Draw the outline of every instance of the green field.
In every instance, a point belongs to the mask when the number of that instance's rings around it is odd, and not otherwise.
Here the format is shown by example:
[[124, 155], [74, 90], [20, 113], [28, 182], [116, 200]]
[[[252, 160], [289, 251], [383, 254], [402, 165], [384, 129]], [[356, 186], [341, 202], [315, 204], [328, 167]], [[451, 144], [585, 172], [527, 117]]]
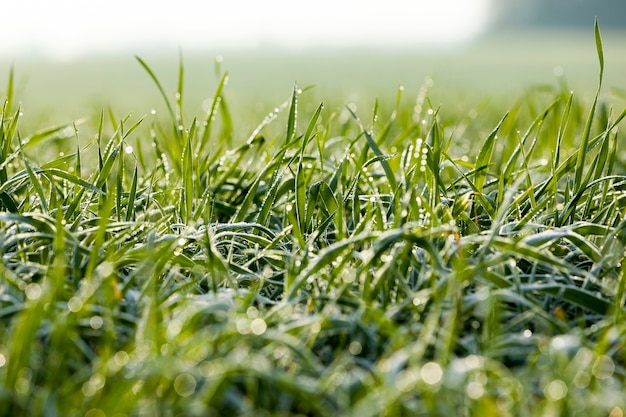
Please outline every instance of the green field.
[[139, 57], [95, 57], [65, 64], [25, 58], [5, 66], [0, 146], [0, 415], [5, 416], [386, 416], [623, 416], [626, 409], [625, 301], [626, 289], [626, 160], [620, 123], [626, 115], [626, 54], [618, 33], [594, 34], [503, 34], [455, 51], [311, 51], [304, 53], [229, 51], [217, 67], [214, 54], [186, 53], [180, 62], [149, 52]]

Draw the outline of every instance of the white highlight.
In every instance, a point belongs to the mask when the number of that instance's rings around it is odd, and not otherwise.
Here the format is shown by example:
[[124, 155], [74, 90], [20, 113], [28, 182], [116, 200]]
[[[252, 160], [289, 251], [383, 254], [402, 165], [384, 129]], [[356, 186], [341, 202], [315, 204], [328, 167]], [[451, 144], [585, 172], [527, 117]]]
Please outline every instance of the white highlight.
[[480, 32], [487, 24], [489, 0], [387, 0], [383, 2], [367, 0], [318, 0], [313, 3], [303, 3], [290, 0], [233, 0], [221, 2], [210, 2], [199, 0], [181, 0], [174, 2], [167, 0], [57, 0], [22, 0], [3, 3], [3, 16], [7, 16], [0, 28], [0, 36], [5, 40], [0, 46], [0, 54], [7, 55], [35, 52], [59, 58], [68, 58], [85, 53], [112, 52], [142, 47], [216, 48], [227, 47], [255, 47], [266, 44], [289, 48], [389, 45], [406, 46], [441, 46], [465, 41]]

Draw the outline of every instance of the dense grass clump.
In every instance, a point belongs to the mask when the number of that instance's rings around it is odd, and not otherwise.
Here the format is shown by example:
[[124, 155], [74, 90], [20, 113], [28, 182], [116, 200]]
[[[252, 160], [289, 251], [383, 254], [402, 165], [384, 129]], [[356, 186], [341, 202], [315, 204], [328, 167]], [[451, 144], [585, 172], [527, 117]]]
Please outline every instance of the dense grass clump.
[[[589, 107], [561, 86], [549, 91], [531, 91], [506, 113], [450, 114], [430, 103], [427, 83], [414, 100], [405, 100], [401, 89], [396, 103], [375, 104], [371, 114], [363, 114], [351, 107], [297, 112], [307, 93], [298, 89], [243, 140], [233, 127], [225, 97], [226, 74], [220, 79], [210, 111], [199, 119], [184, 119], [182, 64], [175, 101], [171, 102], [147, 63], [139, 60], [166, 99], [169, 117], [149, 122], [103, 114], [93, 132], [66, 125], [29, 134], [19, 130], [20, 109], [15, 107], [11, 78], [2, 110], [0, 150], [0, 415], [125, 416], [168, 415], [541, 415], [622, 416], [625, 409], [624, 300], [625, 178], [617, 126], [626, 112], [616, 113], [597, 96]], [[74, 153], [46, 157], [68, 130], [76, 137]], [[604, 63], [599, 32], [596, 28], [601, 82]]]

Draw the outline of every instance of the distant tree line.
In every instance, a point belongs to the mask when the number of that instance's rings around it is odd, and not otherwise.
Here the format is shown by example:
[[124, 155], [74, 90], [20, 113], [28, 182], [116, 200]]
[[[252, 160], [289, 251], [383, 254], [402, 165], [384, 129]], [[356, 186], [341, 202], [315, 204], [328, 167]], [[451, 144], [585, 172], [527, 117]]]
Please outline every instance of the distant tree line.
[[571, 28], [593, 27], [594, 17], [598, 17], [601, 28], [626, 28], [626, 0], [492, 0], [493, 24], [496, 28], [544, 27]]

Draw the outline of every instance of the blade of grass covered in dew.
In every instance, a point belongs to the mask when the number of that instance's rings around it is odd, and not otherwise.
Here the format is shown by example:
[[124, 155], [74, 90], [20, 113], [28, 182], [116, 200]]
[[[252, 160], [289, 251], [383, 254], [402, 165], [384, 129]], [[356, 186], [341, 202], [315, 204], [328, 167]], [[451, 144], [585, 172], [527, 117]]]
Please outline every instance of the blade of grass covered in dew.
[[[192, 140], [195, 133], [195, 127], [188, 134], [183, 131], [183, 137], [186, 141], [182, 156], [182, 183], [180, 203], [180, 216], [182, 224], [189, 224], [193, 217], [194, 185], [194, 179], [195, 175], [194, 170], [194, 161], [192, 147]], [[195, 118], [192, 125], [193, 127], [195, 124]]]
[[14, 67], [12, 64], [9, 69], [9, 74], [7, 82], [5, 102], [4, 103], [4, 114], [10, 113], [13, 105], [14, 99], [14, 86], [15, 82], [14, 71]]
[[[160, 82], [152, 70], [144, 60], [139, 57], [140, 56], [135, 55], [135, 58], [140, 64], [148, 74], [156, 86], [160, 93], [165, 103], [168, 112], [170, 116], [173, 123], [177, 122], [177, 118], [173, 108], [168, 97], [163, 88]], [[178, 125], [176, 123], [175, 130], [177, 138], [180, 134], [180, 131], [178, 129]], [[180, 63], [178, 68], [182, 68], [182, 63]]]
[[90, 236], [91, 240], [91, 247], [84, 273], [84, 278], [88, 284], [94, 279], [94, 272], [101, 259], [100, 256], [106, 243], [107, 237], [107, 228], [111, 221], [110, 218], [115, 202], [113, 197], [110, 193], [104, 195], [98, 209], [96, 228], [95, 232]]
[[[100, 145], [100, 139], [98, 139], [99, 161], [99, 170], [94, 181], [96, 187], [106, 193], [107, 188], [106, 183], [112, 170], [114, 164], [119, 156], [119, 154], [126, 138], [136, 130], [143, 120], [143, 118], [140, 119], [132, 125], [128, 130], [124, 131], [124, 124], [128, 117], [128, 116], [121, 121], [118, 129], [109, 141], [105, 147], [104, 157]], [[100, 130], [97, 138], [101, 138], [100, 134]]]
[[[561, 224], [569, 219], [574, 222], [574, 215], [576, 212], [577, 205], [591, 181], [595, 184], [600, 178], [595, 178], [594, 175], [601, 176], [605, 166], [608, 155], [608, 149], [611, 133], [626, 116], [626, 109], [624, 109], [614, 122], [607, 121], [607, 128], [598, 136], [590, 142], [589, 149], [600, 143], [601, 149], [594, 159], [583, 180], [578, 191], [574, 193], [574, 195], [571, 199], [567, 200], [567, 204], [561, 213], [559, 220], [559, 224]], [[588, 196], [588, 202], [592, 202], [594, 191]], [[605, 175], [610, 176], [608, 170]], [[588, 214], [586, 208], [584, 214]]]
[[[384, 208], [382, 194], [366, 170], [367, 166], [371, 165], [384, 159], [388, 160], [394, 157], [392, 156], [386, 155], [382, 157], [374, 157], [362, 164], [355, 164], [355, 170], [358, 170], [354, 180], [355, 184], [354, 189], [358, 189], [359, 180], [363, 179], [365, 183], [371, 190], [370, 197], [370, 201], [376, 204], [378, 209], [375, 212], [377, 225], [383, 225], [387, 224], [387, 212]], [[395, 194], [396, 195], [390, 195], [391, 201], [399, 201], [394, 198], [401, 195], [397, 192], [401, 189], [397, 188]], [[343, 202], [345, 205], [350, 199], [350, 188]], [[390, 206], [395, 209], [392, 213], [398, 209], [398, 204]]]
[[[463, 180], [471, 188], [471, 196], [478, 201], [484, 209], [492, 220], [496, 214], [495, 208], [486, 197], [483, 193], [478, 191], [478, 189], [471, 180], [471, 176], [476, 174], [476, 168], [464, 173], [458, 162], [464, 163], [464, 161], [455, 161], [447, 152], [443, 154], [446, 159], [456, 170], [460, 174], [459, 178], [453, 181], [445, 191], [445, 196], [450, 192], [455, 192], [457, 183]], [[476, 232], [480, 230], [474, 220], [470, 219], [462, 210], [456, 214], [464, 217], [467, 226], [471, 228]], [[466, 200], [461, 201], [456, 194], [454, 200], [455, 207], [460, 208], [464, 206], [470, 207], [471, 201], [469, 200], [470, 194], [466, 193]], [[483, 167], [479, 170], [486, 170], [488, 167]], [[457, 206], [458, 202], [460, 202], [461, 206]]]
[[[344, 201], [343, 194], [343, 182], [341, 179], [347, 170], [347, 162], [346, 164], [347, 157], [344, 157], [335, 171], [334, 171], [333, 176], [330, 181], [325, 184], [329, 187], [324, 188], [320, 188], [320, 191], [327, 190], [332, 198], [331, 200], [337, 202], [333, 223], [335, 226], [335, 241], [339, 241], [345, 239], [346, 235], [346, 224], [344, 216], [344, 205], [340, 203]], [[334, 212], [330, 212], [331, 215]]]
[[305, 134], [302, 139], [302, 143], [295, 178], [295, 201], [298, 227], [301, 234], [306, 233], [308, 229], [308, 220], [310, 217], [306, 211], [307, 207], [307, 192], [303, 166], [304, 154], [307, 145], [313, 137], [313, 132], [314, 130], [323, 108], [323, 102], [317, 108], [307, 127]]
[[[378, 134], [376, 139], [376, 143], [383, 143], [386, 139], [390, 132], [393, 126], [400, 111], [400, 107], [402, 100], [404, 90], [404, 86], [399, 86], [397, 91], [395, 105], [394, 109], [383, 127]], [[378, 116], [373, 117], [372, 125], [373, 127]], [[375, 103], [378, 104], [378, 99]]]
[[598, 100], [602, 85], [604, 69], [604, 59], [602, 41], [597, 18], [595, 19], [594, 30], [597, 54], [600, 66], [598, 88], [595, 96], [583, 131], [581, 144], [578, 153], [575, 171], [574, 192], [577, 193], [583, 186], [582, 182], [585, 165], [585, 160], [588, 150], [588, 143], [590, 139], [593, 122], [595, 117]]
[[[552, 153], [551, 178], [557, 178], [557, 173], [560, 161], [560, 157], [562, 145], [562, 142], [569, 124], [572, 105], [573, 101], [574, 93], [570, 92], [564, 109], [560, 119], [557, 137], [555, 147]], [[553, 181], [552, 196], [552, 209], [554, 222], [557, 228], [561, 225], [557, 223], [559, 218], [559, 204], [558, 197], [559, 193], [558, 186], [558, 181]]]
[[474, 184], [478, 192], [482, 193], [487, 174], [487, 170], [482, 170], [483, 166], [488, 168], [491, 163], [491, 159], [495, 142], [499, 129], [507, 118], [509, 114], [508, 111], [501, 119], [489, 135], [483, 144], [476, 158], [475, 167], [477, 171], [474, 176]]
[[228, 267], [228, 263], [222, 256], [220, 252], [214, 244], [214, 238], [210, 235], [209, 228], [205, 228], [204, 233], [204, 238], [200, 241], [203, 243], [202, 247], [207, 259], [207, 264], [209, 265], [210, 279], [209, 285], [217, 295], [220, 282], [216, 277], [220, 277], [220, 279], [226, 279], [231, 288], [238, 288], [232, 275], [232, 270]]
[[288, 117], [286, 135], [285, 139], [285, 143], [290, 143], [293, 139], [295, 135], [296, 130], [297, 118], [297, 103], [298, 89], [296, 84], [294, 84], [290, 103]]
[[[270, 188], [263, 201], [257, 216], [255, 222], [266, 226], [269, 219], [270, 212], [275, 201], [279, 198], [278, 194], [280, 183], [284, 175], [281, 171], [286, 169], [282, 167], [282, 163], [277, 163], [269, 183]], [[294, 85], [292, 93], [288, 117], [285, 144], [279, 152], [281, 159], [289, 148], [293, 147], [297, 141], [294, 138], [296, 127], [297, 105], [297, 100], [298, 90], [296, 85]]]
[[[518, 177], [513, 184], [506, 189], [502, 202], [498, 205], [490, 227], [487, 233], [487, 241], [479, 243], [479, 248], [475, 257], [478, 262], [484, 262], [489, 252], [491, 247], [500, 234], [500, 229], [508, 214], [514, 208], [513, 205], [515, 201], [514, 195], [524, 179]], [[473, 236], [479, 236], [477, 235], [470, 235], [469, 238], [473, 240]]]
[[[183, 107], [184, 77], [184, 70], [182, 50], [179, 48], [179, 56], [178, 75], [177, 90], [175, 96], [176, 110], [175, 129], [179, 131], [184, 129], [183, 111]], [[181, 131], [180, 139], [184, 141], [184, 138], [182, 138], [182, 133]], [[183, 145], [181, 142], [181, 146]]]
[[[80, 144], [78, 131], [77, 126], [74, 122], [72, 125], [74, 134], [74, 138], [76, 141], [76, 153], [74, 171], [75, 175], [79, 178], [83, 177], [82, 176], [81, 158], [80, 149]], [[74, 195], [78, 194], [81, 188], [76, 185], [74, 187]]]
[[[357, 124], [361, 130], [366, 139], [368, 145], [372, 150], [376, 156], [383, 156], [383, 154], [371, 135], [363, 125], [358, 117], [350, 107], [346, 107], [350, 114]], [[386, 160], [381, 160], [381, 165], [384, 171], [390, 188], [393, 193], [396, 190], [398, 185], [393, 172], [391, 168]]]
[[[125, 148], [123, 153], [119, 155], [118, 164], [118, 169], [116, 177], [116, 213], [117, 221], [121, 221], [123, 217], [122, 214], [122, 199], [124, 191], [124, 181], [126, 176], [124, 152], [126, 151]], [[119, 140], [118, 151], [125, 147], [125, 140], [136, 130], [143, 120], [143, 117], [136, 122], [126, 131], [124, 129], [124, 124], [126, 120], [128, 120], [130, 115], [120, 121], [118, 130], [119, 134]], [[99, 175], [103, 171], [100, 171]]]
[[[86, 188], [96, 193], [102, 194], [101, 189], [96, 188], [94, 185], [71, 174], [64, 170], [56, 168], [48, 168], [46, 163], [42, 168], [36, 168], [32, 170], [36, 174], [43, 174], [47, 176], [52, 176], [62, 178], [82, 187]], [[28, 178], [28, 173], [24, 170], [19, 172], [0, 185], [0, 195], [7, 192], [12, 187], [16, 187], [21, 186], [26, 178]], [[71, 156], [68, 158], [64, 158], [64, 161], [74, 158]]]
[[[74, 215], [82, 200], [86, 187], [80, 187], [79, 184], [75, 184], [73, 198], [66, 208], [65, 213], [65, 218], [66, 222], [70, 221]], [[81, 178], [82, 174], [81, 166], [80, 147], [78, 135], [78, 132], [75, 127], [75, 135], [77, 144], [77, 148], [75, 162], [75, 171], [77, 174], [77, 178]], [[74, 226], [76, 226], [80, 220], [80, 216], [77, 216], [75, 221]], [[94, 189], [97, 192], [101, 192], [95, 186]]]
[[537, 207], [537, 202], [535, 198], [534, 189], [529, 163], [530, 157], [535, 146], [537, 141], [536, 136], [531, 143], [531, 144], [527, 153], [521, 141], [521, 138], [517, 135], [521, 152], [522, 158], [522, 168], [525, 174], [526, 182], [526, 187], [530, 192], [528, 193], [530, 210], [535, 211]]
[[25, 150], [38, 145], [45, 140], [50, 140], [61, 139], [66, 137], [63, 133], [69, 128], [71, 128], [73, 132], [76, 132], [77, 127], [85, 123], [87, 119], [83, 118], [73, 121], [73, 122], [42, 129], [37, 131], [32, 134], [25, 137], [22, 141], [22, 146]]
[[256, 177], [252, 183], [247, 188], [248, 190], [241, 204], [233, 217], [232, 222], [237, 223], [241, 222], [250, 214], [250, 210], [256, 196], [259, 185], [269, 171], [272, 170], [272, 177], [274, 177], [274, 173], [276, 173], [282, 162], [286, 148], [284, 148], [278, 152]]
[[232, 145], [234, 133], [234, 129], [231, 112], [229, 107], [228, 102], [225, 97], [222, 97], [219, 108], [221, 119], [222, 124], [222, 128], [220, 136], [220, 143], [225, 143], [229, 145]]
[[614, 298], [614, 302], [610, 310], [612, 314], [614, 323], [619, 323], [623, 320], [625, 313], [624, 308], [626, 304], [626, 262], [622, 262], [620, 270], [620, 278], [618, 281], [618, 287]]
[[[29, 180], [39, 199], [39, 205], [43, 213], [44, 214], [48, 214], [47, 198], [41, 182], [35, 174], [32, 169], [20, 145], [22, 160], [28, 175]], [[29, 211], [33, 211], [33, 207], [29, 207]], [[18, 142], [21, 142], [20, 138], [18, 133]]]
[[[13, 137], [9, 132], [13, 129], [7, 127], [6, 119], [7, 111], [7, 101], [6, 99], [0, 112], [0, 208], [4, 208], [14, 213], [17, 213], [19, 205], [7, 191], [8, 188], [7, 183], [9, 176], [7, 169], [8, 166], [13, 157], [9, 156], [11, 153], [11, 144]], [[19, 112], [14, 116], [13, 120], [19, 117]]]
[[[549, 113], [554, 109], [559, 100], [558, 98], [552, 102], [542, 113], [535, 117], [529, 128], [526, 131], [517, 145], [515, 149], [507, 161], [500, 177], [499, 186], [499, 195], [502, 196], [504, 188], [506, 187], [506, 183], [512, 178], [513, 170], [515, 169], [519, 156], [525, 145], [527, 140], [536, 129], [539, 130]], [[497, 202], [501, 202], [501, 200]]]
[[[429, 191], [428, 198], [428, 205], [434, 210], [440, 206], [442, 194], [445, 193], [445, 187], [440, 174], [441, 166], [441, 158], [445, 151], [443, 151], [443, 132], [438, 120], [439, 108], [432, 113], [432, 124], [424, 144], [427, 150], [427, 162], [426, 166], [432, 175], [427, 182]], [[428, 143], [430, 140], [430, 148]]]
[[558, 133], [555, 148], [554, 156], [552, 161], [552, 165], [553, 175], [557, 171], [560, 161], [560, 155], [562, 143], [564, 137], [570, 121], [570, 115], [573, 101], [574, 93], [570, 92], [562, 115], [560, 119]]
[[[542, 183], [534, 198], [538, 199], [549, 189], [553, 188], [561, 180], [569, 175], [576, 165], [578, 155], [577, 151], [565, 159], [565, 161], [561, 162], [554, 175], [553, 175]], [[591, 139], [588, 144], [588, 152], [600, 144], [604, 137], [605, 131], [599, 135]], [[608, 130], [614, 129], [626, 115], [626, 108], [616, 120], [616, 122], [612, 123]], [[564, 191], [568, 191], [564, 194], [566, 198], [564, 201], [569, 201], [569, 195], [572, 190], [568, 182]]]
[[[252, 184], [245, 187], [247, 191], [243, 201], [234, 217], [233, 221], [237, 223], [243, 221], [246, 215], [250, 215], [250, 208], [257, 194], [257, 190], [260, 183], [264, 178], [268, 171], [272, 169], [272, 175], [268, 184], [273, 194], [268, 194], [264, 200], [261, 209], [264, 213], [258, 212], [256, 218], [266, 219], [274, 200], [268, 207], [267, 205], [268, 197], [273, 198], [278, 190], [279, 183], [277, 183], [277, 179], [284, 161], [285, 152], [295, 146], [297, 139], [283, 145], [280, 149], [275, 152], [274, 156], [258, 175], [257, 175]], [[291, 159], [292, 162], [298, 156], [294, 155]], [[249, 145], [244, 145], [245, 149]], [[287, 165], [291, 163], [289, 160]], [[282, 174], [279, 175], [282, 179]]]
[[312, 221], [316, 205], [318, 209], [325, 218], [315, 229], [320, 234], [329, 226], [336, 214], [338, 207], [338, 202], [329, 185], [325, 181], [321, 180], [311, 185], [308, 190], [308, 199], [306, 211], [307, 215], [306, 224], [312, 226]]
[[[217, 191], [221, 189], [225, 184], [235, 178], [237, 179], [233, 187], [239, 190], [248, 189], [243, 184], [247, 179], [249, 175], [255, 175], [251, 170], [253, 163], [257, 161], [263, 147], [262, 145], [267, 145], [264, 136], [258, 136], [249, 143], [245, 143], [233, 149], [226, 151], [224, 157], [219, 157], [216, 153], [214, 159], [214, 165], [211, 166], [211, 173], [214, 175], [212, 179], [213, 189]], [[244, 159], [252, 149], [257, 153], [254, 157], [250, 157], [244, 164]], [[232, 157], [236, 158], [227, 165], [225, 163]], [[220, 172], [217, 166], [221, 166], [225, 169]], [[222, 149], [221, 145], [218, 149]]]
[[255, 222], [265, 226], [267, 226], [270, 218], [271, 210], [276, 200], [280, 198], [279, 192], [282, 179], [286, 168], [281, 165], [283, 164], [277, 163], [273, 172], [269, 183], [269, 189], [263, 200], [259, 211], [255, 220]]
[[[116, 216], [116, 220], [119, 222], [122, 218], [122, 199], [124, 191], [125, 169], [125, 160], [124, 156], [125, 150], [125, 143], [124, 139], [121, 139], [120, 144], [120, 148], [122, 151], [117, 159], [117, 172], [115, 175], [115, 186]], [[120, 123], [120, 129], [123, 137], [123, 123]]]
[[223, 92], [224, 88], [228, 81], [228, 74], [227, 72], [222, 75], [217, 87], [216, 91], [213, 97], [212, 103], [203, 124], [204, 127], [201, 138], [196, 147], [196, 153], [200, 155], [199, 151], [200, 151], [202, 146], [207, 146], [211, 135], [211, 131], [213, 123], [215, 119], [218, 108], [220, 106], [223, 99]]
[[[611, 147], [608, 153], [608, 160], [606, 166], [605, 174], [609, 175], [614, 172], [615, 162], [617, 159], [618, 133], [617, 130], [613, 135], [613, 139], [611, 142]], [[599, 202], [599, 207], [604, 207], [608, 204], [607, 200], [611, 184], [609, 182], [605, 182], [604, 185]]]
[[[604, 174], [610, 175], [612, 171], [606, 171], [608, 161], [610, 157], [609, 152], [612, 147], [612, 136], [610, 131], [607, 131], [602, 141], [600, 149], [593, 162], [589, 170], [590, 179], [586, 181], [601, 179]], [[582, 216], [585, 220], [590, 217], [593, 206], [594, 200], [596, 197], [597, 185], [588, 188], [587, 198], [584, 204], [584, 211]], [[602, 208], [601, 201], [598, 201], [598, 205], [596, 208]], [[607, 185], [606, 181], [604, 184]]]
[[352, 213], [353, 235], [354, 231], [359, 224], [361, 220], [361, 213], [360, 190], [358, 185], [360, 178], [360, 171], [355, 176], [352, 186], [348, 190], [347, 196], [345, 197], [351, 196], [352, 200], [352, 208], [351, 206]]
[[[21, 108], [19, 108], [10, 119], [7, 124], [6, 117], [7, 113], [3, 108], [2, 115], [2, 119], [0, 125], [0, 142], [2, 142], [3, 147], [2, 151], [3, 155], [3, 159], [8, 157], [11, 153], [11, 145], [15, 137], [17, 130], [18, 121], [20, 120], [21, 112]], [[5, 160], [1, 162], [6, 163]], [[6, 108], [6, 101], [5, 106]]]
[[5, 114], [4, 106], [0, 113], [0, 184], [5, 182], [8, 178], [7, 168], [9, 156], [8, 157], [7, 146], [10, 153], [10, 144], [6, 143], [9, 142], [5, 136], [5, 132], [4, 125], [5, 127], [5, 122], [4, 118]]
[[379, 101], [377, 97], [374, 102], [374, 104], [372, 112], [372, 117], [371, 124], [373, 127], [376, 123], [378, 119], [379, 105]]

